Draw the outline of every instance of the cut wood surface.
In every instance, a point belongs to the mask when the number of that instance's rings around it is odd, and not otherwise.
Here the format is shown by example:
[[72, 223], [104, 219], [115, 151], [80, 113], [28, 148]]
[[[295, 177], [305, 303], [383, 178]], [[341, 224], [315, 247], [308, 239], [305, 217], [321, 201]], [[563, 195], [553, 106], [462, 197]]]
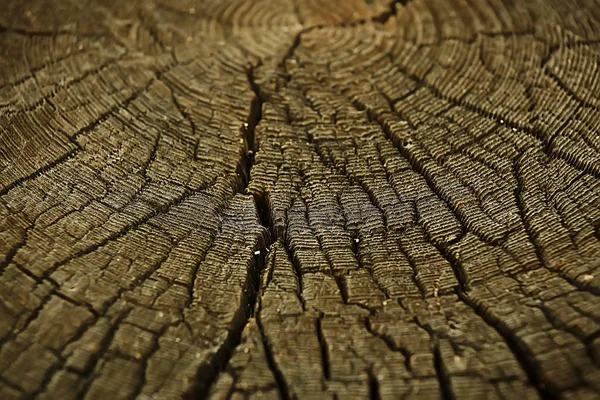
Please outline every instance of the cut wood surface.
[[0, 399], [175, 399], [179, 398], [388, 399], [599, 399], [600, 390], [600, 2], [576, 0], [256, 0], [2, 0], [0, 16]]

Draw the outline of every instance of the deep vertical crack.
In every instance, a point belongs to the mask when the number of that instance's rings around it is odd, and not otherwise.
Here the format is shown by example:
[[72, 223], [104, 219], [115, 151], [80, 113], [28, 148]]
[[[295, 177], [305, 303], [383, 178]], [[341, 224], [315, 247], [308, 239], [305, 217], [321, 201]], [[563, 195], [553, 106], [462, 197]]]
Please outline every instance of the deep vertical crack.
[[[260, 88], [255, 81], [254, 72], [257, 67], [261, 65], [260, 62], [258, 65], [250, 67], [247, 71], [247, 76], [250, 87], [254, 94], [251, 105], [250, 113], [244, 130], [249, 148], [249, 151], [253, 152], [257, 150], [255, 147], [255, 129], [262, 119], [262, 110], [263, 100], [262, 100]], [[250, 172], [251, 164], [248, 167], [248, 172]]]
[[370, 368], [367, 373], [368, 373], [368, 378], [369, 378], [368, 382], [369, 388], [369, 399], [372, 400], [381, 400], [381, 396], [379, 387], [379, 383], [374, 373]]
[[[252, 168], [255, 162], [255, 157], [256, 153], [259, 149], [255, 139], [255, 129], [262, 119], [262, 114], [263, 100], [259, 85], [255, 82], [254, 70], [261, 65], [260, 61], [257, 66], [253, 66], [246, 71], [249, 85], [254, 94], [251, 105], [250, 113], [248, 118], [242, 129], [243, 130], [246, 146], [246, 151], [244, 161], [244, 183], [243, 192], [247, 194], [251, 176]], [[257, 194], [253, 193], [256, 205], [262, 224], [265, 228], [270, 229], [270, 220], [268, 204], [263, 194]]]
[[328, 346], [323, 333], [322, 326], [322, 321], [325, 316], [321, 313], [316, 320], [316, 331], [321, 351], [321, 357], [324, 381], [323, 384], [331, 378], [330, 371], [330, 360]]
[[455, 400], [456, 398], [453, 391], [452, 392], [451, 378], [449, 374], [442, 358], [441, 353], [439, 346], [439, 343], [435, 342], [433, 350], [434, 358], [434, 366], [440, 387], [441, 392], [443, 400]]
[[[268, 211], [264, 199], [260, 196], [254, 195], [255, 204], [261, 221], [261, 225], [265, 228], [265, 235], [259, 240], [258, 247], [254, 249], [254, 261], [249, 271], [247, 287], [244, 291], [246, 298], [246, 307], [238, 312], [223, 344], [208, 363], [198, 369], [196, 386], [186, 394], [186, 398], [206, 398], [212, 386], [226, 368], [237, 347], [241, 343], [243, 332], [250, 318], [254, 317], [254, 311], [257, 305], [257, 301], [261, 288], [260, 276], [265, 267], [267, 251], [272, 242], [272, 237], [269, 233], [269, 222]], [[251, 170], [254, 163], [254, 155], [257, 150], [255, 139], [255, 129], [262, 118], [262, 101], [259, 88], [254, 79], [254, 69], [262, 64], [260, 63], [246, 70], [249, 86], [254, 94], [251, 102], [249, 114], [246, 121], [240, 128], [245, 144], [245, 150], [241, 166], [241, 181], [238, 189], [239, 193], [247, 194], [247, 190], [251, 176]], [[269, 348], [266, 343], [258, 317], [257, 322], [260, 330], [270, 367], [272, 367], [272, 357]], [[283, 379], [275, 368], [271, 368], [278, 383]], [[285, 398], [284, 384], [279, 385], [281, 396]]]

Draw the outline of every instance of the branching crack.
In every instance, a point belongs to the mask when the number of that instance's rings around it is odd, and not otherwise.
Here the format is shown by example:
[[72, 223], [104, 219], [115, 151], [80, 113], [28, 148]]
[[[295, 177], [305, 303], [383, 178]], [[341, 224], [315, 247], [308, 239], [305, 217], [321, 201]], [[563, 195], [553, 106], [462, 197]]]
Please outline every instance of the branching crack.
[[412, 353], [407, 349], [403, 347], [398, 347], [391, 337], [385, 334], [380, 333], [373, 329], [372, 322], [369, 316], [365, 321], [365, 326], [367, 331], [374, 336], [382, 340], [391, 351], [397, 352], [401, 353], [404, 357], [406, 370], [412, 373], [413, 369], [412, 368], [411, 361]]

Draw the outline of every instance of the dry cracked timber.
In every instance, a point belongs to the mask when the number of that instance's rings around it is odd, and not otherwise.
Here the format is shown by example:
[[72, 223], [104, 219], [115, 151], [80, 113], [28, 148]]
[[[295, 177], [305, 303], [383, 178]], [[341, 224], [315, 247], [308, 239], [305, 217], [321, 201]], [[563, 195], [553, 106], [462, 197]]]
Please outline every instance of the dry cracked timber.
[[289, 0], [131, 1], [5, 0], [0, 17], [0, 398], [4, 399], [367, 398], [599, 399], [600, 395], [600, 5], [597, 1], [391, 0]]

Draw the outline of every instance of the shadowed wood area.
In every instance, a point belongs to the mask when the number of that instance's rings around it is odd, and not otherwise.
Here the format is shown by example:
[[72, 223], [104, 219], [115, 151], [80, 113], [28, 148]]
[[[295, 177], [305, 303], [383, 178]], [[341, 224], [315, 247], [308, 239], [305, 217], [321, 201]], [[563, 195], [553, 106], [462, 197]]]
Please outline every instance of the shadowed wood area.
[[600, 3], [592, 0], [343, 0], [94, 0], [2, 0], [0, 20], [0, 399], [242, 399], [246, 398], [293, 399], [600, 399]]

